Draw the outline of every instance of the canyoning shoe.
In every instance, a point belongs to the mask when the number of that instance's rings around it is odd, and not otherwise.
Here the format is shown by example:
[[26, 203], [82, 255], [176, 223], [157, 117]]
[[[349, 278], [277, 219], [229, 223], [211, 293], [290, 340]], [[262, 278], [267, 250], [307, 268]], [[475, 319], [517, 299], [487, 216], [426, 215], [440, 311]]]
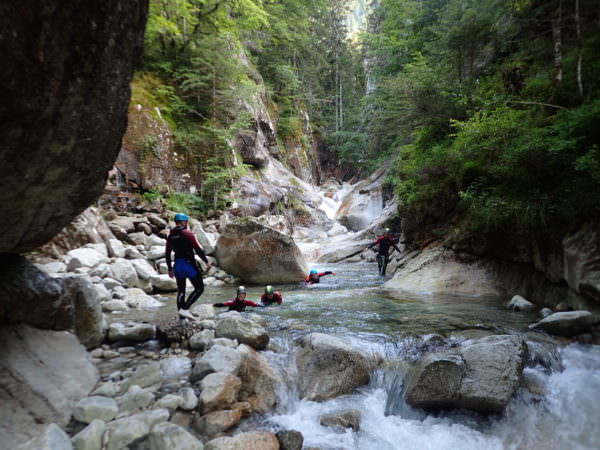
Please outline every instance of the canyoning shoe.
[[196, 319], [192, 312], [186, 309], [180, 309], [178, 312], [179, 317], [181, 318], [193, 320], [195, 321]]

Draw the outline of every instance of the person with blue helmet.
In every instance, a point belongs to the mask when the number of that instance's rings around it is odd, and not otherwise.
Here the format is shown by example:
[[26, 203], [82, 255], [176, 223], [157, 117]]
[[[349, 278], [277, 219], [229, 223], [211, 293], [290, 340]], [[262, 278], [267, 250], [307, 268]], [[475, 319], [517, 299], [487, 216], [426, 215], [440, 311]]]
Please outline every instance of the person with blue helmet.
[[[204, 287], [201, 270], [196, 264], [194, 252], [204, 261], [208, 269], [211, 266], [204, 252], [198, 243], [194, 234], [187, 228], [189, 217], [183, 213], [177, 213], [174, 218], [176, 226], [171, 230], [167, 239], [165, 255], [169, 276], [176, 279], [177, 283], [177, 309], [182, 317], [189, 316], [188, 310], [204, 291]], [[187, 278], [189, 278], [195, 290], [185, 300]], [[175, 252], [175, 262], [172, 266], [171, 253]]]
[[310, 271], [309, 275], [305, 277], [304, 281], [309, 285], [314, 285], [312, 284], [320, 283], [320, 279], [322, 276], [331, 275], [336, 275], [336, 273], [331, 271], [319, 272], [315, 269], [310, 270]]

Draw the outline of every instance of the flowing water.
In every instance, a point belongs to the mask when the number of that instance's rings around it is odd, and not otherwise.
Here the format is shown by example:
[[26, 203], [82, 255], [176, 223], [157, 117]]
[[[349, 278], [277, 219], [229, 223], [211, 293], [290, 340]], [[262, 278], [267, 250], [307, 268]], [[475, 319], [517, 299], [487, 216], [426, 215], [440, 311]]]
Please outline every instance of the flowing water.
[[[305, 438], [305, 446], [326, 449], [587, 449], [600, 448], [600, 347], [571, 345], [558, 351], [557, 358], [563, 361], [550, 367], [530, 363], [524, 374], [546, 395], [535, 395], [522, 388], [502, 415], [487, 417], [465, 411], [431, 414], [408, 407], [402, 399], [402, 379], [407, 369], [426, 347], [433, 332], [451, 341], [497, 333], [523, 334], [533, 347], [546, 345], [551, 340], [539, 334], [528, 332], [527, 325], [537, 318], [534, 313], [511, 313], [498, 299], [436, 298], [423, 302], [390, 300], [379, 294], [379, 287], [384, 280], [378, 276], [375, 263], [319, 265], [315, 268], [336, 271], [336, 276], [324, 276], [320, 284], [309, 287], [297, 285], [277, 286], [284, 296], [284, 305], [255, 310], [267, 318], [275, 352], [264, 352], [268, 359], [282, 370], [289, 382], [282, 390], [280, 403], [276, 412], [245, 425], [274, 430], [282, 428], [300, 430]], [[333, 334], [368, 352], [376, 352], [384, 356], [385, 364], [373, 373], [371, 383], [352, 394], [321, 403], [299, 400], [293, 382], [295, 375], [292, 347], [295, 339], [313, 330]], [[360, 432], [341, 432], [319, 425], [319, 416], [342, 408], [357, 408], [363, 413]], [[199, 302], [208, 303], [226, 300], [234, 296], [234, 288], [208, 288]], [[172, 298], [166, 307], [150, 312], [127, 314], [137, 319], [160, 320], [174, 315], [174, 304]], [[261, 287], [249, 288], [248, 298], [256, 300], [261, 293]]]

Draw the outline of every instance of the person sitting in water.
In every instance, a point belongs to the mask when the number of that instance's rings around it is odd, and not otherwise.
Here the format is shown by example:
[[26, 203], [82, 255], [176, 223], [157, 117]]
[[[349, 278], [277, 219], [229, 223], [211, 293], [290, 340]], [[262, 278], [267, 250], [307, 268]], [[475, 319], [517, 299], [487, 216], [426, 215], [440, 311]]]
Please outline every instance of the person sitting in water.
[[261, 297], [261, 303], [265, 306], [269, 306], [275, 304], [282, 305], [282, 296], [280, 292], [274, 290], [273, 286], [269, 285], [265, 287], [265, 291]]
[[331, 271], [320, 272], [316, 271], [318, 270], [312, 269], [309, 274], [305, 279], [304, 281], [309, 285], [320, 283], [320, 279], [322, 276], [331, 275], [336, 275], [336, 273]]
[[241, 312], [245, 310], [246, 306], [257, 307], [261, 307], [261, 305], [246, 299], [247, 292], [245, 286], [239, 286], [237, 289], [237, 294], [235, 298], [229, 301], [222, 303], [216, 303], [212, 305], [215, 307], [229, 307], [229, 311], [236, 311]]

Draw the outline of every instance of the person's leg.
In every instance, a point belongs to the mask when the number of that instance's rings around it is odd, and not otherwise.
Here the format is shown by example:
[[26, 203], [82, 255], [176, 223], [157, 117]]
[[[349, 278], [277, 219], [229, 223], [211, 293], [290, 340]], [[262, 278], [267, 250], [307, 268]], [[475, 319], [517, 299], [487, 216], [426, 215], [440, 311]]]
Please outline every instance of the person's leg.
[[198, 272], [196, 276], [190, 280], [194, 288], [194, 290], [190, 295], [185, 303], [183, 307], [185, 309], [189, 309], [197, 300], [202, 294], [204, 289], [203, 279], [201, 273]]
[[377, 262], [378, 266], [378, 272], [381, 273], [383, 259], [381, 254], [378, 254], [376, 257]]
[[387, 265], [388, 261], [388, 257], [383, 255], [382, 260], [381, 275], [385, 277]]
[[184, 307], [185, 302], [186, 286], [186, 278], [176, 278], [177, 286], [178, 292], [177, 290], [177, 295], [176, 299], [177, 303], [177, 310], [179, 310]]

